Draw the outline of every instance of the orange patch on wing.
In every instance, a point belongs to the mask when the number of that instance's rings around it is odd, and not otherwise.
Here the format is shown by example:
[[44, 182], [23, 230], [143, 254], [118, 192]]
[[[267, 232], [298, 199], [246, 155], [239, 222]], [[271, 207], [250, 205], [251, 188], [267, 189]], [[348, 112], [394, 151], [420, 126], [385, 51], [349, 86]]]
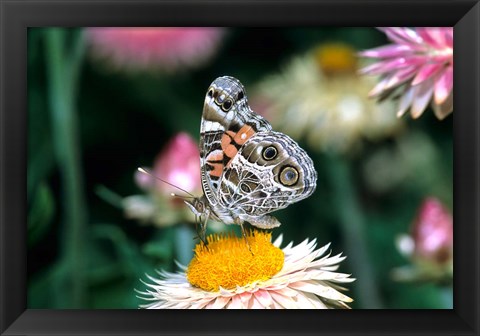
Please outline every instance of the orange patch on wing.
[[[224, 155], [225, 155], [230, 158], [233, 158], [237, 153], [237, 149], [232, 143], [232, 138], [227, 134], [223, 134], [221, 141], [221, 147], [223, 151]], [[229, 131], [226, 133], [231, 133], [235, 134], [234, 132]]]
[[213, 168], [213, 170], [209, 171], [209, 174], [212, 176], [220, 177], [222, 175], [223, 169], [223, 164], [221, 163], [212, 163], [214, 164], [210, 164]]
[[[221, 147], [225, 156], [231, 159], [226, 163], [226, 167], [229, 167], [233, 159], [238, 152], [238, 150], [235, 145], [241, 146], [250, 138], [256, 133], [252, 127], [248, 125], [245, 125], [240, 128], [238, 132], [227, 131], [223, 134], [221, 140]], [[207, 159], [210, 160], [210, 158]]]
[[231, 140], [232, 140], [230, 136], [226, 134], [223, 134], [221, 140], [221, 147], [223, 151], [231, 144]]
[[232, 138], [237, 134], [233, 131], [226, 131], [226, 135], [227, 134]]
[[252, 127], [248, 125], [245, 125], [240, 128], [240, 130], [233, 136], [233, 140], [239, 145], [242, 145], [250, 138], [255, 134], [255, 132]]
[[238, 151], [236, 147], [235, 146], [230, 144], [224, 150], [225, 155], [230, 158], [232, 158], [236, 155]]

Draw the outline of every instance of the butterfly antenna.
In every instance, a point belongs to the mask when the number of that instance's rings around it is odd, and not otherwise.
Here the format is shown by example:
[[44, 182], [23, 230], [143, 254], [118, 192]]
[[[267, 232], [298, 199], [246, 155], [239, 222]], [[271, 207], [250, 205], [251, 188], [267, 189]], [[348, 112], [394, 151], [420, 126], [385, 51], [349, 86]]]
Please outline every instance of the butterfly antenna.
[[171, 196], [175, 197], [186, 198], [195, 198], [195, 196], [190, 193], [182, 188], [175, 185], [156, 176], [142, 167], [138, 167], [137, 170], [154, 178], [171, 186], [184, 192], [189, 195], [189, 197], [178, 195], [174, 193], [171, 193]]

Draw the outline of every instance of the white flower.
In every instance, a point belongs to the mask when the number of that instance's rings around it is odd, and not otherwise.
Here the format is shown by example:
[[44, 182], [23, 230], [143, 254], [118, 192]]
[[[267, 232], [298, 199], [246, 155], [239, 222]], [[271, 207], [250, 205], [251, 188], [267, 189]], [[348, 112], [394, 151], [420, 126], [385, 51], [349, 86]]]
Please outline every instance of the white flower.
[[362, 145], [361, 139], [378, 140], [396, 133], [402, 128], [402, 122], [395, 117], [395, 103], [389, 100], [379, 103], [368, 98], [369, 88], [376, 82], [376, 78], [369, 78], [356, 74], [357, 67], [354, 49], [346, 45], [332, 44], [325, 44], [306, 54], [294, 58], [281, 73], [269, 76], [260, 82], [252, 99], [252, 108], [270, 121], [276, 130], [283, 131], [296, 140], [305, 140], [311, 147], [321, 151], [350, 152]]
[[[141, 298], [150, 302], [140, 306], [141, 308], [154, 309], [172, 308], [177, 309], [187, 308], [194, 309], [259, 309], [280, 309], [287, 308], [318, 309], [349, 308], [346, 303], [354, 301], [339, 291], [344, 289], [338, 284], [354, 282], [349, 274], [337, 273], [338, 265], [345, 257], [340, 254], [333, 256], [325, 254], [330, 244], [316, 250], [316, 240], [306, 240], [295, 246], [291, 243], [283, 249], [278, 249], [282, 241], [282, 235], [272, 244], [270, 240], [271, 234], [256, 231], [247, 238], [253, 254], [249, 252], [243, 239], [230, 236], [225, 237], [210, 236], [208, 247], [197, 245], [195, 258], [203, 261], [202, 270], [192, 270], [192, 262], [188, 268], [180, 265], [181, 272], [175, 273], [159, 271], [161, 278], [158, 279], [147, 275], [152, 283], [145, 283], [148, 288], [144, 291], [137, 291]], [[189, 281], [196, 282], [199, 276], [207, 279], [204, 283], [211, 285], [213, 281], [221, 280], [217, 271], [232, 270], [230, 261], [237, 262], [232, 272], [222, 278], [238, 282], [229, 288], [219, 285], [217, 290], [206, 290], [192, 285]], [[265, 269], [278, 262], [278, 253], [274, 253], [275, 249], [283, 253], [278, 269], [273, 275], [265, 277], [261, 270]], [[254, 274], [253, 278], [244, 283], [245, 276], [249, 277]], [[265, 253], [258, 253], [265, 248], [269, 250]], [[242, 260], [250, 255], [252, 260]], [[211, 260], [225, 260], [219, 263]], [[212, 246], [217, 242], [222, 246]], [[207, 269], [213, 265], [215, 269]]]

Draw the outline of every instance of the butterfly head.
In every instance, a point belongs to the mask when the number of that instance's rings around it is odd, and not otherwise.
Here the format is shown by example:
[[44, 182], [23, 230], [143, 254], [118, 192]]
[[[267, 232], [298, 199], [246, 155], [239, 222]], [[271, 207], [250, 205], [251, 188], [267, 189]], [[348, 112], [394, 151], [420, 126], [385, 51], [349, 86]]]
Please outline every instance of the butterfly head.
[[200, 197], [196, 197], [189, 199], [184, 199], [184, 203], [189, 207], [196, 217], [198, 216], [199, 217], [205, 214], [206, 211], [208, 206], [207, 207], [208, 202], [204, 195]]

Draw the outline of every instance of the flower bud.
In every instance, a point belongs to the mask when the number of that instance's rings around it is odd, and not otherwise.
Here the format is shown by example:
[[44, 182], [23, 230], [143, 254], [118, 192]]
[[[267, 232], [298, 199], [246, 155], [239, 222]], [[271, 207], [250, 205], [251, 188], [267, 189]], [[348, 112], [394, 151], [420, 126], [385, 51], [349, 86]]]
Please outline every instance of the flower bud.
[[[174, 136], [159, 154], [155, 160], [153, 171], [154, 175], [176, 186], [194, 194], [201, 191], [200, 164], [198, 145], [187, 133], [182, 132]], [[180, 190], [161, 181], [156, 180], [156, 189], [163, 194], [168, 195], [172, 193], [183, 195]]]
[[411, 235], [414, 241], [414, 248], [413, 255], [418, 258], [439, 264], [443, 264], [452, 259], [453, 247], [453, 218], [449, 211], [444, 207], [440, 201], [435, 198], [431, 197], [424, 200], [419, 210], [417, 217], [414, 222], [412, 228]]

